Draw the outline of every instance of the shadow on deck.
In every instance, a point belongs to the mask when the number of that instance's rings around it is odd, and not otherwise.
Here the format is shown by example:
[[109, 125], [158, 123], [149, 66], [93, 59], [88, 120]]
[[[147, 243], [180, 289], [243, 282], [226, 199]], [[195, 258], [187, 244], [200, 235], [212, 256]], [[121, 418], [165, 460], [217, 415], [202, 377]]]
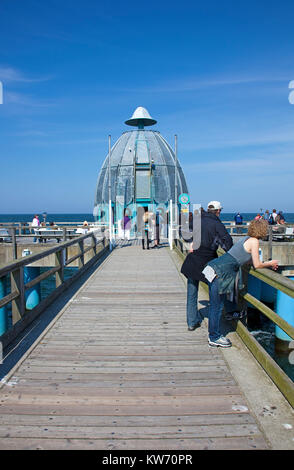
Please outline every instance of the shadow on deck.
[[[188, 332], [186, 325], [186, 295], [185, 286], [176, 266], [175, 254], [164, 248], [143, 251], [137, 242], [119, 245], [109, 256], [96, 266], [49, 309], [46, 315], [23, 340], [20, 346], [10, 352], [2, 367], [2, 387], [0, 391], [0, 449], [102, 449], [106, 450], [167, 449], [181, 450], [206, 449], [269, 449], [275, 447], [260, 425], [256, 411], [249, 403], [236, 377], [237, 361], [246, 357], [246, 364], [239, 365], [241, 370], [248, 367], [248, 358], [239, 343], [234, 340], [231, 350], [225, 352], [208, 348], [206, 322], [194, 332]], [[207, 300], [203, 291], [199, 300], [206, 308]], [[248, 378], [252, 372], [247, 370]]]

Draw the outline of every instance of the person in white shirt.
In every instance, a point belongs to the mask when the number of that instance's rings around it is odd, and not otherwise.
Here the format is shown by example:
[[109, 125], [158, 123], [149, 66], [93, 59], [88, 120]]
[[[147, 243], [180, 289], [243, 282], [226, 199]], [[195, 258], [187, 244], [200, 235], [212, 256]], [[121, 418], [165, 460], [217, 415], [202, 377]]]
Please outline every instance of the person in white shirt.
[[[36, 214], [33, 219], [32, 223], [31, 224], [32, 227], [34, 227], [38, 228], [40, 225], [39, 216]], [[36, 243], [37, 239], [38, 238], [34, 237], [34, 243]]]

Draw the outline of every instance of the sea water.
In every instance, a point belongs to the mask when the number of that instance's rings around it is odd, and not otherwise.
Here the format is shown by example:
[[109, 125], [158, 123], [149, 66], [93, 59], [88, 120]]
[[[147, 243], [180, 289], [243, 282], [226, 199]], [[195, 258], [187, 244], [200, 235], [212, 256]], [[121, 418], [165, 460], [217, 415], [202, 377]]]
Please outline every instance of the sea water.
[[[92, 213], [63, 214], [57, 213], [48, 213], [46, 217], [47, 222], [65, 223], [74, 222], [81, 222], [85, 221], [92, 222], [94, 221], [94, 217]], [[34, 214], [0, 214], [0, 223], [19, 222], [23, 222], [27, 223], [32, 221], [34, 217]], [[234, 217], [237, 213], [221, 213], [220, 218], [223, 221], [234, 221]], [[243, 222], [247, 222], [254, 219], [257, 214], [255, 213], [240, 213], [243, 217]], [[294, 213], [283, 213], [286, 223], [294, 223]], [[39, 217], [41, 222], [43, 221], [42, 213], [39, 213]]]

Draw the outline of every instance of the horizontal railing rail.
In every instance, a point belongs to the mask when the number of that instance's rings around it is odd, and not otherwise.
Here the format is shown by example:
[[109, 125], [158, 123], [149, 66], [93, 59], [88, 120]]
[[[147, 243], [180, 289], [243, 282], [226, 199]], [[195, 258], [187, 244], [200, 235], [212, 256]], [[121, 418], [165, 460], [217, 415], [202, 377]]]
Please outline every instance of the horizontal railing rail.
[[[10, 278], [10, 293], [3, 296], [0, 300], [0, 309], [11, 303], [12, 325], [7, 331], [0, 336], [0, 361], [2, 361], [3, 348], [7, 347], [14, 339], [68, 287], [109, 249], [109, 243], [107, 237], [97, 238], [97, 232], [91, 232], [74, 239], [60, 243], [58, 245], [38, 253], [28, 255], [0, 266], [0, 280], [6, 276]], [[27, 291], [43, 281], [55, 275], [55, 289], [35, 307], [31, 310], [26, 309], [26, 291]], [[33, 266], [36, 262], [53, 255], [56, 265], [26, 283], [24, 280], [24, 268]], [[69, 266], [74, 260], [78, 260], [78, 265], [77, 272], [71, 277], [65, 280], [64, 275], [64, 269]], [[68, 248], [77, 246], [78, 250], [77, 254], [69, 258], [67, 256]], [[90, 241], [88, 245], [84, 243]], [[87, 254], [87, 260], [84, 259]]]
[[[292, 406], [294, 408], [294, 386], [293, 382], [249, 331], [245, 324], [241, 320], [235, 321], [236, 332], [257, 360]], [[294, 281], [285, 277], [278, 273], [266, 268], [262, 269], [256, 269], [247, 266], [243, 267], [244, 279], [249, 274], [261, 280], [272, 287], [294, 298]], [[239, 293], [239, 297], [250, 304], [269, 319], [286, 333], [290, 338], [294, 339], [294, 327], [282, 318], [273, 310], [248, 292], [246, 285]], [[187, 244], [181, 240], [174, 240], [174, 246], [180, 256], [184, 259], [188, 253]], [[220, 256], [225, 253], [220, 248], [217, 253]], [[208, 290], [208, 285], [201, 283], [207, 292]]]
[[[30, 244], [34, 239], [39, 242], [44, 242], [55, 239], [57, 243], [79, 237], [82, 235], [77, 230], [83, 229], [82, 225], [76, 225], [76, 223], [70, 227], [58, 225], [55, 229], [48, 226], [44, 227], [37, 227], [19, 226], [18, 228], [15, 226], [9, 226], [5, 227], [5, 231], [7, 231], [7, 235], [1, 233], [1, 226], [0, 229], [0, 240], [11, 243], [12, 259], [17, 259], [17, 246], [23, 246], [25, 243]], [[88, 234], [94, 231], [99, 234], [99, 230], [103, 234], [108, 227], [105, 225], [94, 225], [90, 227]], [[58, 228], [60, 232], [57, 231]]]

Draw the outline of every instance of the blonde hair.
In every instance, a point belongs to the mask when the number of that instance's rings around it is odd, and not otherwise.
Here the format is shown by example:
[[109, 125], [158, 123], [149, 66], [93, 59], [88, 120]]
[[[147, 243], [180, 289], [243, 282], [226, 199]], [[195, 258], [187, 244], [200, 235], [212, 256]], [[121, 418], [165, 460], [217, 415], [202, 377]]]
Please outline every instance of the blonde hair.
[[248, 230], [248, 236], [253, 237], [259, 239], [266, 237], [268, 232], [268, 223], [267, 221], [263, 219], [258, 219], [260, 220], [252, 220], [249, 225]]

